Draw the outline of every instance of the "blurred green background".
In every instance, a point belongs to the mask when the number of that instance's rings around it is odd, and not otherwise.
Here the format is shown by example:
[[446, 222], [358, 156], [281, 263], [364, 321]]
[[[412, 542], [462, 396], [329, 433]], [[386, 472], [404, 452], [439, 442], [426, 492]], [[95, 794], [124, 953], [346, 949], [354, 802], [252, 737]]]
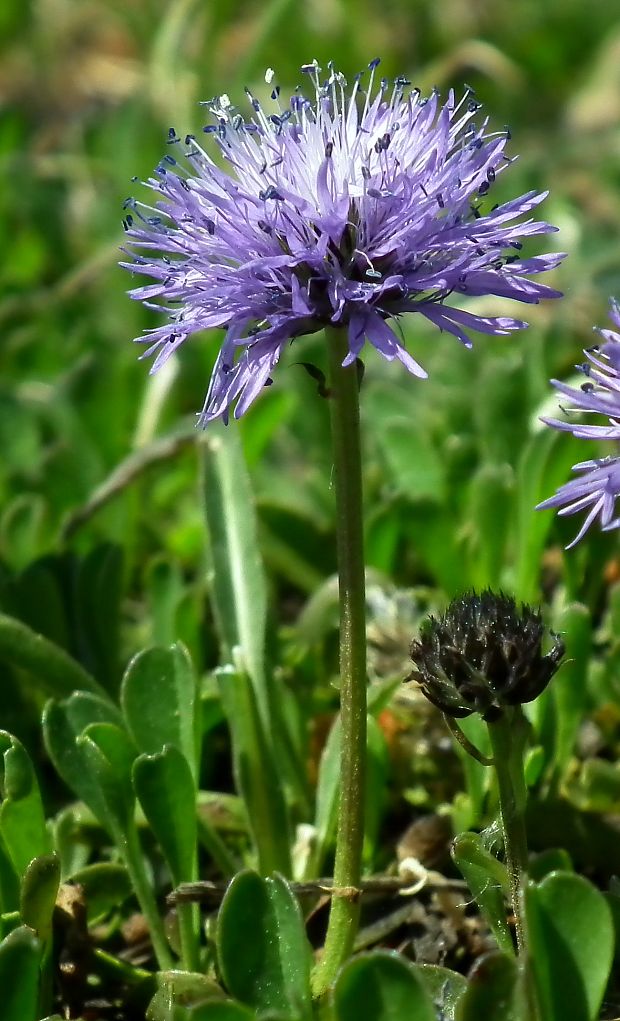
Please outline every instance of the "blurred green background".
[[[497, 129], [509, 124], [518, 160], [492, 193], [492, 203], [535, 187], [552, 190], [542, 215], [562, 229], [544, 243], [571, 253], [552, 281], [565, 292], [565, 299], [528, 310], [495, 299], [476, 302], [484, 311], [526, 315], [532, 328], [517, 339], [478, 338], [471, 353], [412, 317], [404, 324], [410, 348], [431, 373], [424, 383], [370, 355], [363, 389], [368, 564], [401, 587], [427, 585], [448, 597], [467, 585], [499, 584], [537, 602], [540, 577], [548, 593], [562, 578], [572, 595], [598, 600], [605, 579], [614, 581], [613, 538], [592, 535], [564, 566], [559, 550], [576, 529], [532, 510], [590, 450], [535, 425], [542, 405], [554, 405], [547, 377], [570, 376], [595, 323], [605, 324], [609, 294], [620, 293], [620, 12], [605, 0], [442, 1], [307, 0], [303, 3], [187, 0], [4, 0], [0, 6], [0, 280], [1, 367], [0, 385], [0, 605], [56, 639], [103, 677], [142, 642], [183, 637], [203, 665], [216, 657], [206, 602], [205, 543], [192, 418], [202, 404], [218, 341], [217, 333], [188, 342], [169, 371], [152, 378], [131, 341], [156, 319], [125, 295], [132, 279], [116, 266], [122, 242], [122, 201], [157, 164], [171, 124], [181, 133], [199, 131], [204, 119], [198, 101], [224, 91], [241, 104], [244, 84], [262, 94], [265, 68], [274, 67], [285, 93], [298, 82], [301, 62], [332, 59], [350, 77], [379, 54], [384, 75], [406, 74], [423, 90], [473, 85]], [[262, 551], [270, 574], [274, 618], [289, 623], [335, 568], [327, 412], [312, 380], [296, 362], [323, 362], [319, 336], [300, 341], [278, 370], [275, 384], [240, 425], [257, 498]], [[76, 638], [83, 599], [90, 600], [98, 636]], [[108, 502], [97, 500], [114, 471]]]

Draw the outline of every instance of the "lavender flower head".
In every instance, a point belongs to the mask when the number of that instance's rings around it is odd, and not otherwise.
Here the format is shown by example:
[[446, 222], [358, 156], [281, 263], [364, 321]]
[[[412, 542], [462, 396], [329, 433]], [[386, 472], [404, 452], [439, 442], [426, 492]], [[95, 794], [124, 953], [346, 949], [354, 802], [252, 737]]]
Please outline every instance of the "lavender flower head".
[[[576, 367], [588, 378], [578, 390], [554, 379], [551, 384], [563, 395], [569, 398], [572, 405], [567, 411], [599, 414], [608, 418], [608, 424], [585, 424], [575, 421], [542, 418], [545, 423], [557, 429], [570, 432], [577, 438], [600, 440], [620, 440], [620, 333], [613, 330], [595, 328], [606, 343], [585, 349], [587, 361]], [[570, 515], [587, 509], [587, 514], [578, 533], [567, 549], [575, 546], [598, 516], [602, 529], [606, 531], [620, 526], [620, 517], [615, 516], [615, 502], [620, 493], [620, 455], [582, 461], [572, 467], [578, 476], [560, 487], [555, 495], [539, 504], [537, 509], [559, 508], [559, 516]], [[620, 305], [612, 299], [610, 317], [615, 326], [620, 329]]]
[[269, 115], [247, 89], [251, 119], [245, 120], [224, 95], [206, 104], [214, 121], [203, 129], [219, 152], [219, 164], [191, 134], [183, 141], [170, 128], [169, 148], [180, 151], [179, 161], [169, 151], [146, 184], [156, 195], [153, 207], [128, 198], [125, 225], [134, 261], [122, 265], [154, 281], [131, 291], [131, 297], [167, 314], [168, 322], [136, 340], [149, 344], [144, 357], [154, 355], [153, 372], [193, 333], [212, 327], [226, 328], [199, 423], [227, 417], [232, 404], [239, 418], [267, 384], [285, 345], [297, 337], [329, 326], [347, 329], [349, 350], [343, 365], [357, 360], [366, 340], [388, 360], [398, 359], [417, 377], [427, 376], [389, 323], [407, 312], [417, 312], [470, 348], [469, 330], [500, 335], [527, 327], [527, 323], [508, 317], [484, 317], [447, 304], [450, 295], [498, 295], [531, 304], [560, 293], [529, 278], [557, 266], [561, 253], [521, 258], [522, 239], [555, 231], [555, 226], [526, 217], [547, 195], [533, 191], [486, 211], [486, 194], [511, 161], [505, 152], [509, 132], [489, 132], [488, 121], [474, 122], [479, 106], [468, 88], [458, 104], [452, 91], [443, 105], [435, 92], [426, 100], [402, 78], [375, 84], [376, 61], [371, 62], [367, 88], [358, 74], [349, 90], [343, 75], [331, 67], [325, 82], [316, 61], [302, 68], [315, 88], [312, 101], [297, 90], [287, 105], [281, 104], [279, 86], [272, 89], [274, 112]]

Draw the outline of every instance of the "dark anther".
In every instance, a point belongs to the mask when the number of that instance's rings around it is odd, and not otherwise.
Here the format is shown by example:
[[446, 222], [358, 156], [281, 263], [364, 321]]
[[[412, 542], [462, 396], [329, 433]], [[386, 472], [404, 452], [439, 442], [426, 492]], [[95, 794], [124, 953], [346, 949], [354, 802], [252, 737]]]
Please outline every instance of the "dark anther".
[[523, 248], [522, 242], [518, 241], [511, 241], [510, 243], [511, 247], [519, 251]]
[[205, 221], [205, 226], [209, 235], [213, 235], [215, 232], [215, 224], [213, 220], [206, 218]]
[[487, 171], [487, 180], [491, 183], [495, 181], [496, 173], [495, 175], [495, 171], [491, 166]]
[[440, 208], [445, 208], [445, 202], [441, 193], [439, 191], [436, 196], [436, 200]]
[[486, 194], [488, 191], [490, 186], [488, 181], [483, 181], [480, 185], [478, 189], [478, 194], [482, 195]]
[[259, 192], [259, 197], [262, 201], [273, 200], [277, 200], [282, 201], [283, 199], [282, 195], [278, 191], [276, 187], [271, 184], [268, 188]]
[[329, 158], [332, 156], [333, 148], [333, 141], [332, 143], [331, 141], [326, 144], [325, 149], [325, 158]]
[[167, 144], [173, 144], [179, 142], [180, 140], [174, 128], [170, 126], [168, 133]]

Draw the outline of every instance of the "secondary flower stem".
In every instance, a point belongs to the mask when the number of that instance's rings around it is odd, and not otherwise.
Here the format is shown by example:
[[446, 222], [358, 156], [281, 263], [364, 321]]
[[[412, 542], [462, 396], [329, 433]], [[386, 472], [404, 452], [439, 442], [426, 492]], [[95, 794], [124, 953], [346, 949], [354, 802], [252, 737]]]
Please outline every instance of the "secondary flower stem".
[[510, 712], [506, 712], [497, 720], [488, 725], [498, 785], [506, 864], [509, 875], [512, 905], [514, 914], [518, 952], [523, 953], [526, 948], [520, 896], [524, 875], [527, 869], [528, 856], [525, 817], [527, 794], [524, 776], [523, 752], [525, 740], [525, 720], [520, 706], [515, 706]]
[[173, 961], [163, 923], [158, 910], [146, 870], [135, 823], [132, 819], [127, 825], [126, 830], [120, 836], [119, 842], [132, 885], [143, 915], [148, 925], [151, 941], [159, 969], [165, 971], [174, 968]]
[[326, 334], [330, 371], [330, 395], [332, 442], [335, 481], [340, 615], [340, 709], [342, 736], [339, 808], [334, 875], [334, 889], [324, 950], [314, 978], [314, 990], [317, 995], [324, 993], [334, 979], [340, 966], [352, 951], [359, 920], [359, 890], [364, 832], [364, 787], [366, 748], [367, 683], [366, 660], [364, 556], [358, 372], [355, 363], [343, 369], [342, 362], [348, 352], [346, 329], [328, 329]]

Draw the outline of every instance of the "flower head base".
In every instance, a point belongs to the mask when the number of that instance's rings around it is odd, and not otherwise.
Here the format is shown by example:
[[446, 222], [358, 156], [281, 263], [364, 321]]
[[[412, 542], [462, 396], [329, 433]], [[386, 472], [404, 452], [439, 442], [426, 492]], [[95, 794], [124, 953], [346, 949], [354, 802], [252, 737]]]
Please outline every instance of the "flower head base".
[[486, 591], [479, 595], [472, 592], [455, 599], [441, 618], [429, 618], [419, 640], [412, 642], [411, 657], [417, 668], [410, 677], [419, 683], [426, 697], [447, 715], [458, 718], [479, 712], [486, 721], [498, 719], [505, 707], [532, 701], [543, 691], [556, 671], [565, 648], [556, 635], [551, 651], [543, 656], [542, 647], [545, 630], [540, 613], [523, 604], [520, 609], [511, 597]]
[[348, 365], [359, 357], [366, 340], [388, 360], [399, 359], [414, 376], [426, 375], [388, 323], [406, 312], [417, 312], [470, 347], [469, 331], [505, 335], [528, 324], [510, 317], [485, 317], [446, 304], [450, 295], [496, 295], [532, 304], [560, 293], [530, 278], [558, 265], [561, 253], [522, 259], [522, 240], [557, 229], [527, 216], [546, 196], [532, 192], [487, 210], [487, 193], [511, 161], [504, 153], [509, 133], [488, 131], [488, 121], [474, 122], [479, 106], [469, 89], [458, 103], [451, 91], [443, 105], [435, 92], [427, 100], [403, 78], [375, 83], [377, 61], [372, 61], [366, 89], [359, 74], [349, 90], [342, 74], [330, 67], [325, 81], [316, 62], [303, 67], [314, 88], [313, 100], [296, 91], [287, 105], [281, 104], [279, 87], [272, 88], [273, 112], [269, 115], [249, 92], [249, 121], [223, 96], [206, 104], [214, 121], [203, 129], [220, 152], [221, 167], [191, 134], [183, 141], [170, 129], [170, 149], [180, 151], [180, 162], [169, 151], [146, 184], [156, 195], [154, 207], [129, 198], [125, 225], [134, 261], [122, 265], [154, 281], [135, 289], [131, 296], [168, 315], [169, 322], [137, 340], [149, 344], [144, 356], [155, 355], [155, 371], [190, 334], [215, 326], [226, 329], [200, 419], [202, 423], [227, 415], [232, 404], [240, 417], [267, 384], [284, 347], [296, 337], [330, 326], [348, 330]]
[[[587, 424], [575, 421], [542, 418], [545, 423], [560, 430], [570, 432], [577, 438], [600, 440], [620, 440], [620, 333], [613, 330], [596, 328], [605, 343], [584, 350], [587, 361], [577, 367], [587, 379], [578, 390], [557, 380], [551, 380], [554, 387], [571, 401], [571, 407], [566, 411], [602, 415], [607, 418], [608, 424]], [[587, 510], [587, 514], [576, 536], [566, 549], [573, 547], [583, 536], [597, 516], [604, 531], [620, 527], [620, 517], [615, 515], [615, 504], [620, 492], [620, 456], [609, 456], [577, 463], [572, 469], [579, 475], [559, 488], [556, 494], [539, 504], [537, 509], [560, 508], [559, 515], [564, 516]], [[612, 299], [610, 318], [620, 330], [620, 306]]]

